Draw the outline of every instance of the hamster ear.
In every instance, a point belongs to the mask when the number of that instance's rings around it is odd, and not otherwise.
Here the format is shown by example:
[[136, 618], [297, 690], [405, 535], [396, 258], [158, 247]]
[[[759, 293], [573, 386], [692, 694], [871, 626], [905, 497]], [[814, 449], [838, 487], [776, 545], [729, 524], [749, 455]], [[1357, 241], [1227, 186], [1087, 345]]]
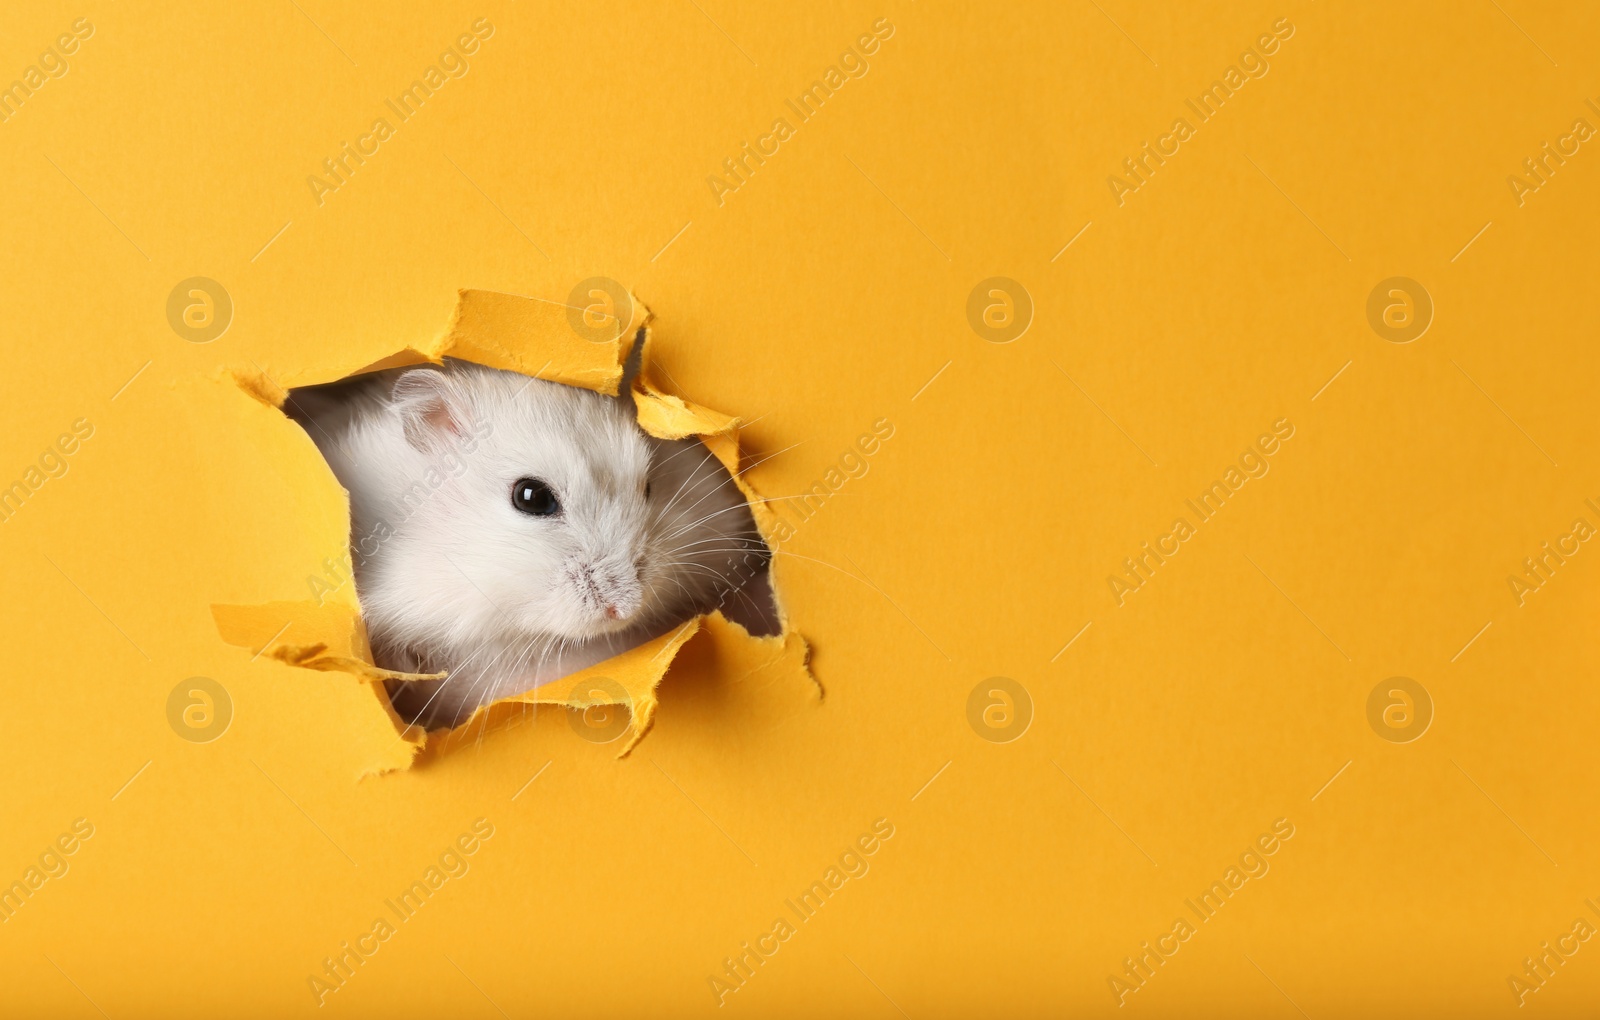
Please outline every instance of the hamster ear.
[[458, 405], [450, 380], [444, 372], [433, 368], [418, 368], [403, 373], [395, 382], [391, 393], [392, 405], [400, 419], [405, 437], [411, 446], [422, 452], [429, 452], [467, 434], [467, 422], [462, 410]]

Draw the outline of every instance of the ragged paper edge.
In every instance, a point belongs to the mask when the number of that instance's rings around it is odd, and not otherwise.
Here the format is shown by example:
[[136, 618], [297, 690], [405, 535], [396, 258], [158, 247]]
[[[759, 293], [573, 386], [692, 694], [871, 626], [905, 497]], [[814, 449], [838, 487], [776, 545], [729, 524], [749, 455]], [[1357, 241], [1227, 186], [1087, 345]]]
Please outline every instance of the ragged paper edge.
[[[772, 586], [781, 633], [758, 638], [716, 613], [695, 618], [673, 630], [586, 670], [479, 708], [464, 724], [428, 733], [403, 721], [393, 709], [383, 681], [438, 679], [446, 674], [406, 674], [375, 666], [353, 591], [337, 592], [333, 603], [280, 602], [254, 606], [213, 605], [213, 616], [224, 641], [295, 667], [349, 674], [377, 696], [409, 753], [404, 763], [371, 763], [362, 776], [407, 769], [509, 724], [531, 706], [548, 705], [582, 709], [602, 704], [622, 704], [630, 710], [630, 733], [617, 757], [626, 757], [652, 727], [659, 702], [655, 691], [682, 645], [712, 622], [718, 641], [732, 637], [772, 652], [763, 669], [786, 657], [801, 677], [820, 688], [809, 668], [809, 646], [789, 625], [783, 604]], [[612, 338], [595, 341], [579, 336], [557, 319], [568, 311], [564, 303], [480, 290], [462, 290], [448, 331], [424, 347], [408, 347], [370, 364], [327, 372], [305, 371], [273, 375], [252, 361], [250, 368], [228, 368], [222, 375], [256, 400], [281, 412], [290, 387], [330, 382], [369, 372], [455, 357], [616, 396], [634, 343], [642, 341], [641, 367], [631, 386], [639, 424], [648, 434], [668, 440], [698, 436], [729, 472], [749, 504], [764, 543], [774, 550], [775, 515], [742, 475], [738, 433], [743, 420], [692, 403], [667, 391], [655, 377], [650, 361], [650, 311], [630, 294], [630, 318]], [[623, 698], [607, 701], [578, 693], [584, 685], [602, 678], [622, 685]], [[339, 485], [324, 461], [328, 482]], [[284, 415], [282, 426], [300, 430]]]
[[[256, 653], [292, 666], [325, 671], [345, 671], [367, 682], [381, 682], [392, 679], [404, 681], [442, 679], [444, 674], [416, 674], [384, 669], [373, 664], [364, 626], [358, 611], [342, 604], [305, 601], [244, 605], [214, 604], [211, 608], [220, 635], [231, 644], [252, 646], [255, 636], [270, 626], [276, 626], [274, 633]], [[302, 633], [321, 638], [304, 644], [297, 643]], [[297, 628], [299, 634], [289, 637]]]
[[[745, 477], [738, 432], [747, 424], [743, 419], [709, 409], [667, 392], [657, 378], [652, 365], [650, 331], [645, 328], [640, 370], [631, 384], [639, 424], [644, 431], [658, 438], [671, 440], [696, 436], [702, 441], [729, 473], [749, 506], [764, 544], [776, 555], [780, 522], [765, 498], [758, 493]], [[779, 622], [780, 635], [791, 634], [785, 607], [774, 582], [770, 585]], [[817, 683], [807, 664], [805, 673], [813, 683]], [[769, 579], [775, 578], [775, 571], [768, 565]]]
[[[502, 728], [526, 712], [525, 706], [547, 705], [578, 709], [602, 705], [622, 705], [630, 710], [629, 736], [616, 757], [625, 758], [652, 727], [658, 700], [654, 691], [681, 647], [701, 629], [701, 618], [697, 617], [654, 639], [609, 660], [530, 690], [479, 707], [466, 722], [452, 729], [431, 732], [424, 753], [428, 759], [481, 739], [484, 733]], [[591, 696], [606, 689], [591, 686], [601, 682], [619, 685], [625, 693], [622, 699]]]

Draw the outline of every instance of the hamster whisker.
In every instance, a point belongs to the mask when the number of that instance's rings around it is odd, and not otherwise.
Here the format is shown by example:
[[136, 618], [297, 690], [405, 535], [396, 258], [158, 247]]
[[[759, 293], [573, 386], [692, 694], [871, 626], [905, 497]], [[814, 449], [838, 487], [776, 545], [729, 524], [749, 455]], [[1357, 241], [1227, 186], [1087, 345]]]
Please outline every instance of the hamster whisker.
[[721, 548], [725, 551], [751, 551], [764, 550], [768, 548], [761, 540], [755, 537], [729, 536], [712, 535], [704, 538], [682, 543], [672, 543], [670, 549], [681, 550], [715, 542], [724, 542], [729, 544]]
[[704, 575], [708, 575], [720, 582], [726, 584], [727, 579], [725, 574], [706, 564], [689, 561], [683, 561], [673, 564], [683, 570]]
[[[803, 500], [815, 498], [815, 493], [809, 492], [799, 494], [776, 496], [769, 495], [760, 497], [758, 501], [762, 503]], [[843, 494], [852, 495], [856, 495], [859, 493], [851, 493], [836, 491], [830, 494], [830, 496]]]
[[[665, 505], [659, 513], [664, 517], [676, 507], [679, 501], [685, 494], [700, 478], [698, 471], [683, 479]], [[702, 494], [701, 499], [696, 501], [695, 506], [705, 498], [716, 491], [716, 487], [712, 485], [707, 493]]]
[[724, 508], [705, 515], [696, 520], [679, 527], [664, 537], [668, 540], [703, 526], [708, 522], [725, 513], [735, 513], [741, 511], [748, 511], [748, 504], [742, 503], [734, 506]]
[[[671, 567], [687, 562], [705, 563], [723, 560], [725, 569], [746, 574], [763, 568], [770, 561], [764, 547], [734, 546], [721, 547], [707, 544], [697, 547], [687, 546], [674, 550]], [[709, 543], [717, 540], [704, 540]]]
[[884, 594], [881, 590], [864, 578], [852, 573], [837, 565], [824, 560], [784, 550], [773, 550], [774, 555], [782, 555], [817, 563], [838, 571], [881, 594]]
[[[537, 639], [523, 644], [504, 644], [491, 660], [482, 663], [482, 658], [491, 648], [487, 643], [476, 645], [459, 664], [450, 670], [450, 676], [440, 682], [423, 707], [424, 713], [449, 686], [451, 694], [457, 693], [464, 687], [469, 695], [479, 695], [464, 699], [464, 703], [471, 704], [482, 701], [494, 679], [493, 667], [509, 654], [517, 652], [516, 664], [509, 670], [504, 671], [504, 675], [516, 675], [537, 644]], [[458, 724], [460, 719], [455, 717], [450, 724]], [[454, 715], [459, 716], [459, 708]]]
[[773, 459], [802, 445], [804, 441], [795, 443], [766, 455], [759, 458], [746, 465], [741, 468], [740, 474], [745, 474], [750, 472], [761, 465]]
[[[682, 439], [678, 440], [659, 440], [657, 445], [652, 450], [651, 466], [660, 466], [670, 463], [678, 457], [686, 454], [710, 450], [703, 443], [696, 439]], [[654, 451], [667, 444], [674, 444], [676, 448], [671, 455], [658, 463], [654, 458]]]
[[[691, 442], [687, 440], [668, 441], [664, 440], [657, 445], [652, 446], [650, 455], [649, 464], [649, 469], [659, 469], [671, 464], [680, 457], [693, 453], [710, 453], [709, 449], [697, 441]], [[677, 448], [664, 458], [658, 458], [657, 454], [661, 447], [669, 442], [677, 444]]]

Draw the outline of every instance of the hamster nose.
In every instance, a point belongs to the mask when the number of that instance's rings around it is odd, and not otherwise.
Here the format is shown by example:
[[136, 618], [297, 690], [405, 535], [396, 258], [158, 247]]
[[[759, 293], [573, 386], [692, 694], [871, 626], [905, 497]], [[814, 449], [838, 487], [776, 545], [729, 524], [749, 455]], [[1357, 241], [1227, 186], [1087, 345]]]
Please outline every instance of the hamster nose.
[[641, 581], [636, 571], [591, 568], [587, 570], [588, 589], [593, 602], [606, 618], [612, 620], [625, 620], [640, 609], [643, 601], [643, 590]]

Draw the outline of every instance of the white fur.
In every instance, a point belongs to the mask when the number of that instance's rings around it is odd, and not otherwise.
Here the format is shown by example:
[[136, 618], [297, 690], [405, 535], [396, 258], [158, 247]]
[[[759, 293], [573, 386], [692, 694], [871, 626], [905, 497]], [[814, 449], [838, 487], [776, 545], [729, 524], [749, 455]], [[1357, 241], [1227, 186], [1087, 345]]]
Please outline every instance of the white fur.
[[[443, 366], [388, 371], [294, 395], [289, 411], [302, 422], [350, 494], [357, 587], [376, 660], [384, 667], [416, 672], [450, 671], [447, 681], [390, 685], [400, 712], [431, 725], [459, 723], [478, 705], [538, 686], [613, 656], [720, 604], [753, 573], [762, 574], [763, 617], [772, 615], [764, 584], [766, 552], [742, 495], [720, 464], [698, 440], [662, 441], [644, 434], [634, 419], [631, 401], [459, 361]], [[513, 483], [528, 476], [548, 482], [562, 504], [558, 517], [535, 518], [512, 507]]]

